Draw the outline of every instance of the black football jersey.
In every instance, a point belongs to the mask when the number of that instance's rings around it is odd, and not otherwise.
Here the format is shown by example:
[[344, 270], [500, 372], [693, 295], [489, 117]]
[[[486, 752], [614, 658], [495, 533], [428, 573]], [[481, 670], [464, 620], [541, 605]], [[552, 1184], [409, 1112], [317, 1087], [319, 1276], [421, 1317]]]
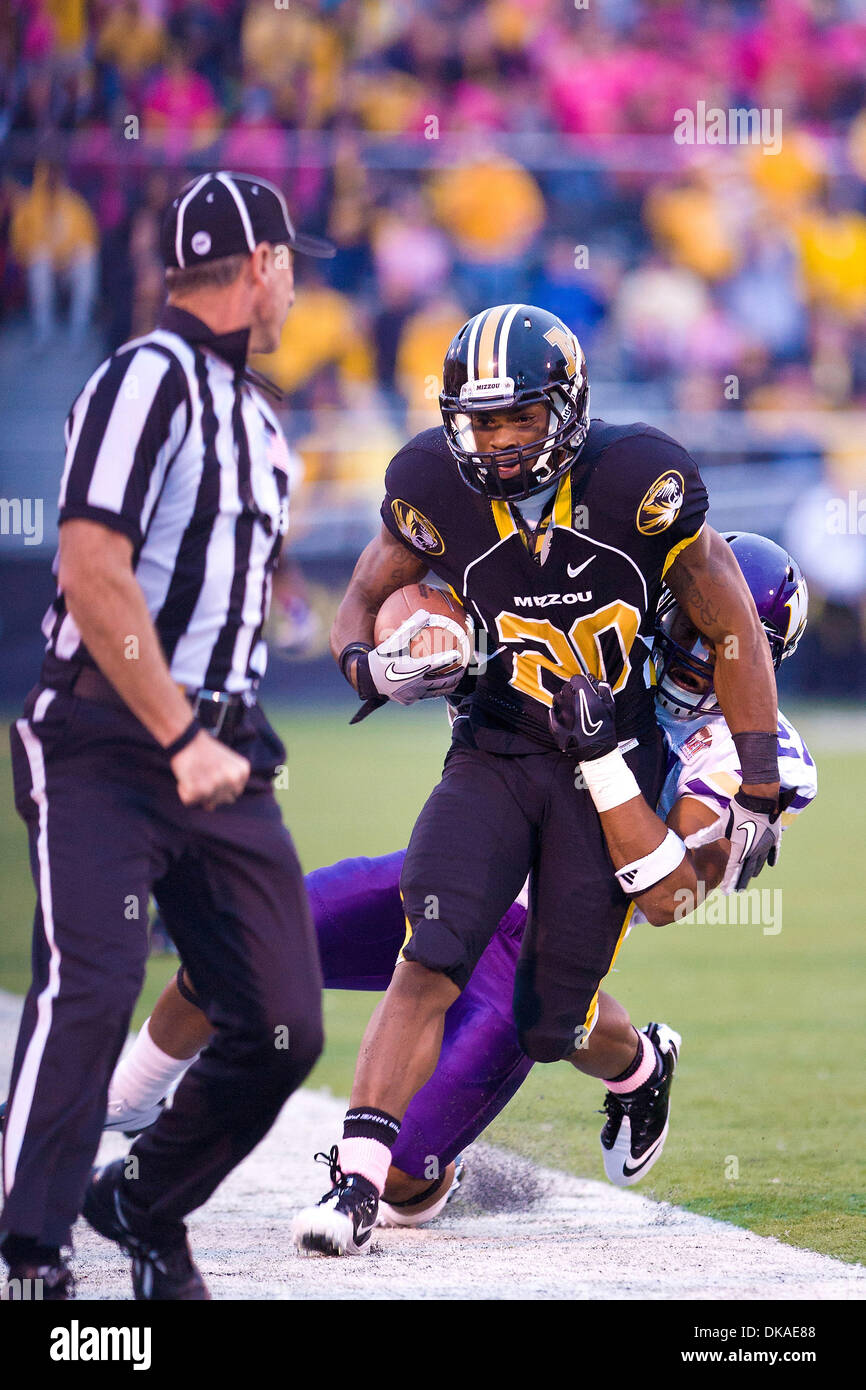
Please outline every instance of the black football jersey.
[[548, 519], [535, 533], [523, 522], [517, 506], [473, 492], [461, 479], [441, 427], [421, 432], [393, 457], [386, 474], [382, 518], [386, 527], [452, 589], [474, 620], [481, 672], [467, 709], [476, 743], [490, 751], [519, 753], [554, 746], [548, 727], [549, 708], [559, 685], [581, 669], [610, 683], [616, 699], [618, 738], [645, 737], [654, 721], [650, 658], [655, 612], [663, 575], [678, 553], [701, 531], [709, 500], [694, 460], [674, 439], [643, 423], [616, 427], [593, 419], [584, 446], [570, 471], [558, 484]]

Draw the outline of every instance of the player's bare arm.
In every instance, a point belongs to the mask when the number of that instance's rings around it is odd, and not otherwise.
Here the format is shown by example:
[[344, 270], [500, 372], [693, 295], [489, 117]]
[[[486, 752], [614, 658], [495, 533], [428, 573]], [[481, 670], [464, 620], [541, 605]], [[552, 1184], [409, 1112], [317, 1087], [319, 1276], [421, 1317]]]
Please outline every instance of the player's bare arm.
[[[167, 747], [191, 725], [191, 707], [169, 672], [143, 594], [132, 568], [132, 542], [124, 534], [87, 519], [70, 519], [61, 527], [59, 581], [69, 610], [94, 661], [130, 709], [161, 745]], [[249, 775], [248, 761], [201, 730], [171, 761], [183, 804], [202, 804], [207, 810], [234, 801], [242, 792]]]
[[[382, 525], [379, 535], [367, 545], [359, 558], [331, 629], [330, 644], [332, 653], [337, 662], [347, 645], [353, 642], [373, 644], [375, 617], [385, 600], [404, 585], [420, 581], [429, 568], [424, 561], [414, 555]], [[347, 676], [357, 690], [356, 660], [348, 665]]]
[[580, 776], [595, 805], [614, 868], [621, 885], [651, 924], [662, 925], [674, 919], [676, 910], [684, 900], [695, 902], [721, 882], [730, 850], [730, 841], [720, 839], [693, 852], [685, 847], [685, 838], [717, 821], [717, 814], [695, 798], [678, 798], [665, 822], [646, 801], [618, 746], [614, 698], [608, 684], [580, 673], [564, 686], [555, 699], [550, 714], [550, 727], [560, 747], [577, 758]]
[[[332, 628], [331, 649], [343, 674], [365, 702], [350, 722], [356, 723], [389, 700], [403, 704], [450, 693], [459, 684], [471, 653], [465, 630], [422, 609], [415, 610], [395, 629], [377, 637], [375, 622], [385, 600], [397, 591], [420, 580], [428, 570], [427, 562], [414, 554], [383, 527], [380, 536], [363, 551]], [[442, 625], [455, 637], [453, 646], [444, 651], [412, 654], [412, 641], [429, 624]]]
[[[775, 738], [778, 719], [776, 685], [769, 651], [752, 596], [729, 545], [708, 525], [698, 538], [678, 555], [665, 579], [676, 600], [702, 634], [712, 642], [716, 654], [715, 685], [718, 700], [732, 734], [763, 731]], [[778, 800], [779, 781], [750, 782], [744, 766], [743, 792], [754, 797]]]
[[[620, 870], [651, 855], [661, 847], [670, 830], [681, 840], [713, 823], [717, 818], [715, 813], [695, 798], [682, 798], [673, 806], [665, 822], [651, 808], [641, 795], [603, 813], [599, 817], [615, 870]], [[680, 862], [671, 872], [642, 892], [634, 893], [634, 901], [651, 924], [661, 926], [673, 921], [678, 911], [682, 916], [682, 903], [688, 902], [697, 906], [706, 893], [717, 887], [722, 880], [730, 849], [730, 841], [720, 840], [693, 850], [687, 848]]]

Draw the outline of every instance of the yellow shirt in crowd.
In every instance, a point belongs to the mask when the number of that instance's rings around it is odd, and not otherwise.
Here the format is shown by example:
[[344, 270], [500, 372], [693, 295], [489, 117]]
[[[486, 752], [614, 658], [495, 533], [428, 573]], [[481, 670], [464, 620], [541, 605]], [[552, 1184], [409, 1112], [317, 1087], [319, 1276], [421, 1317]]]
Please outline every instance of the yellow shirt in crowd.
[[99, 241], [96, 222], [85, 200], [62, 183], [52, 191], [48, 186], [47, 170], [37, 165], [32, 188], [20, 198], [13, 214], [10, 237], [13, 255], [22, 265], [28, 265], [40, 258], [48, 257], [57, 268], [64, 269], [82, 254], [95, 250]]
[[497, 156], [442, 171], [432, 178], [429, 190], [435, 215], [438, 221], [456, 240], [460, 255], [468, 261], [480, 264], [493, 264], [514, 259], [525, 251], [544, 222], [545, 206], [539, 187], [532, 175], [515, 161]]
[[368, 382], [374, 378], [373, 355], [365, 336], [357, 326], [355, 308], [351, 301], [337, 291], [324, 286], [310, 286], [299, 290], [296, 301], [283, 332], [280, 345], [275, 353], [261, 359], [257, 365], [285, 391], [291, 393], [304, 385], [324, 367], [334, 365], [348, 382]]

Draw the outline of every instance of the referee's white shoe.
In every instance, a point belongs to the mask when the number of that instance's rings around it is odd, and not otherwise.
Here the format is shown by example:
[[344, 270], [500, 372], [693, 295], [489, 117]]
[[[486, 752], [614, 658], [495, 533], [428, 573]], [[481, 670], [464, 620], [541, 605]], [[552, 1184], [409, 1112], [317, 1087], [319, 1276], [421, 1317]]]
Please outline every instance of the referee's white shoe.
[[610, 1182], [619, 1187], [630, 1187], [642, 1180], [661, 1156], [669, 1129], [670, 1090], [681, 1047], [681, 1036], [665, 1024], [649, 1023], [642, 1031], [650, 1040], [661, 1055], [663, 1069], [661, 1078], [651, 1084], [644, 1085], [631, 1095], [606, 1094], [603, 1109], [607, 1116], [600, 1138], [605, 1171]]
[[133, 1138], [154, 1124], [161, 1114], [166, 1104], [166, 1099], [164, 1098], [156, 1104], [140, 1110], [131, 1109], [122, 1101], [108, 1104], [103, 1130], [110, 1132], [114, 1131], [121, 1132], [128, 1138]]

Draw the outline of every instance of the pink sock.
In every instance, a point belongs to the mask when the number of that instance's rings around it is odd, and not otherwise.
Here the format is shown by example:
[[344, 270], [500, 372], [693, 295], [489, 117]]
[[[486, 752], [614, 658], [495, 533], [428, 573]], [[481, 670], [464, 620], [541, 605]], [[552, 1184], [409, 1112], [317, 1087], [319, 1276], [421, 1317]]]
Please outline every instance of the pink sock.
[[623, 1081], [609, 1080], [603, 1081], [606, 1088], [614, 1094], [628, 1094], [636, 1090], [652, 1077], [657, 1068], [657, 1058], [655, 1048], [646, 1034], [640, 1032], [639, 1037], [642, 1050], [642, 1057], [635, 1071]]
[[380, 1196], [384, 1190], [391, 1161], [391, 1151], [388, 1146], [375, 1139], [354, 1137], [342, 1139], [339, 1144], [339, 1163], [344, 1175], [359, 1174], [375, 1186]]

